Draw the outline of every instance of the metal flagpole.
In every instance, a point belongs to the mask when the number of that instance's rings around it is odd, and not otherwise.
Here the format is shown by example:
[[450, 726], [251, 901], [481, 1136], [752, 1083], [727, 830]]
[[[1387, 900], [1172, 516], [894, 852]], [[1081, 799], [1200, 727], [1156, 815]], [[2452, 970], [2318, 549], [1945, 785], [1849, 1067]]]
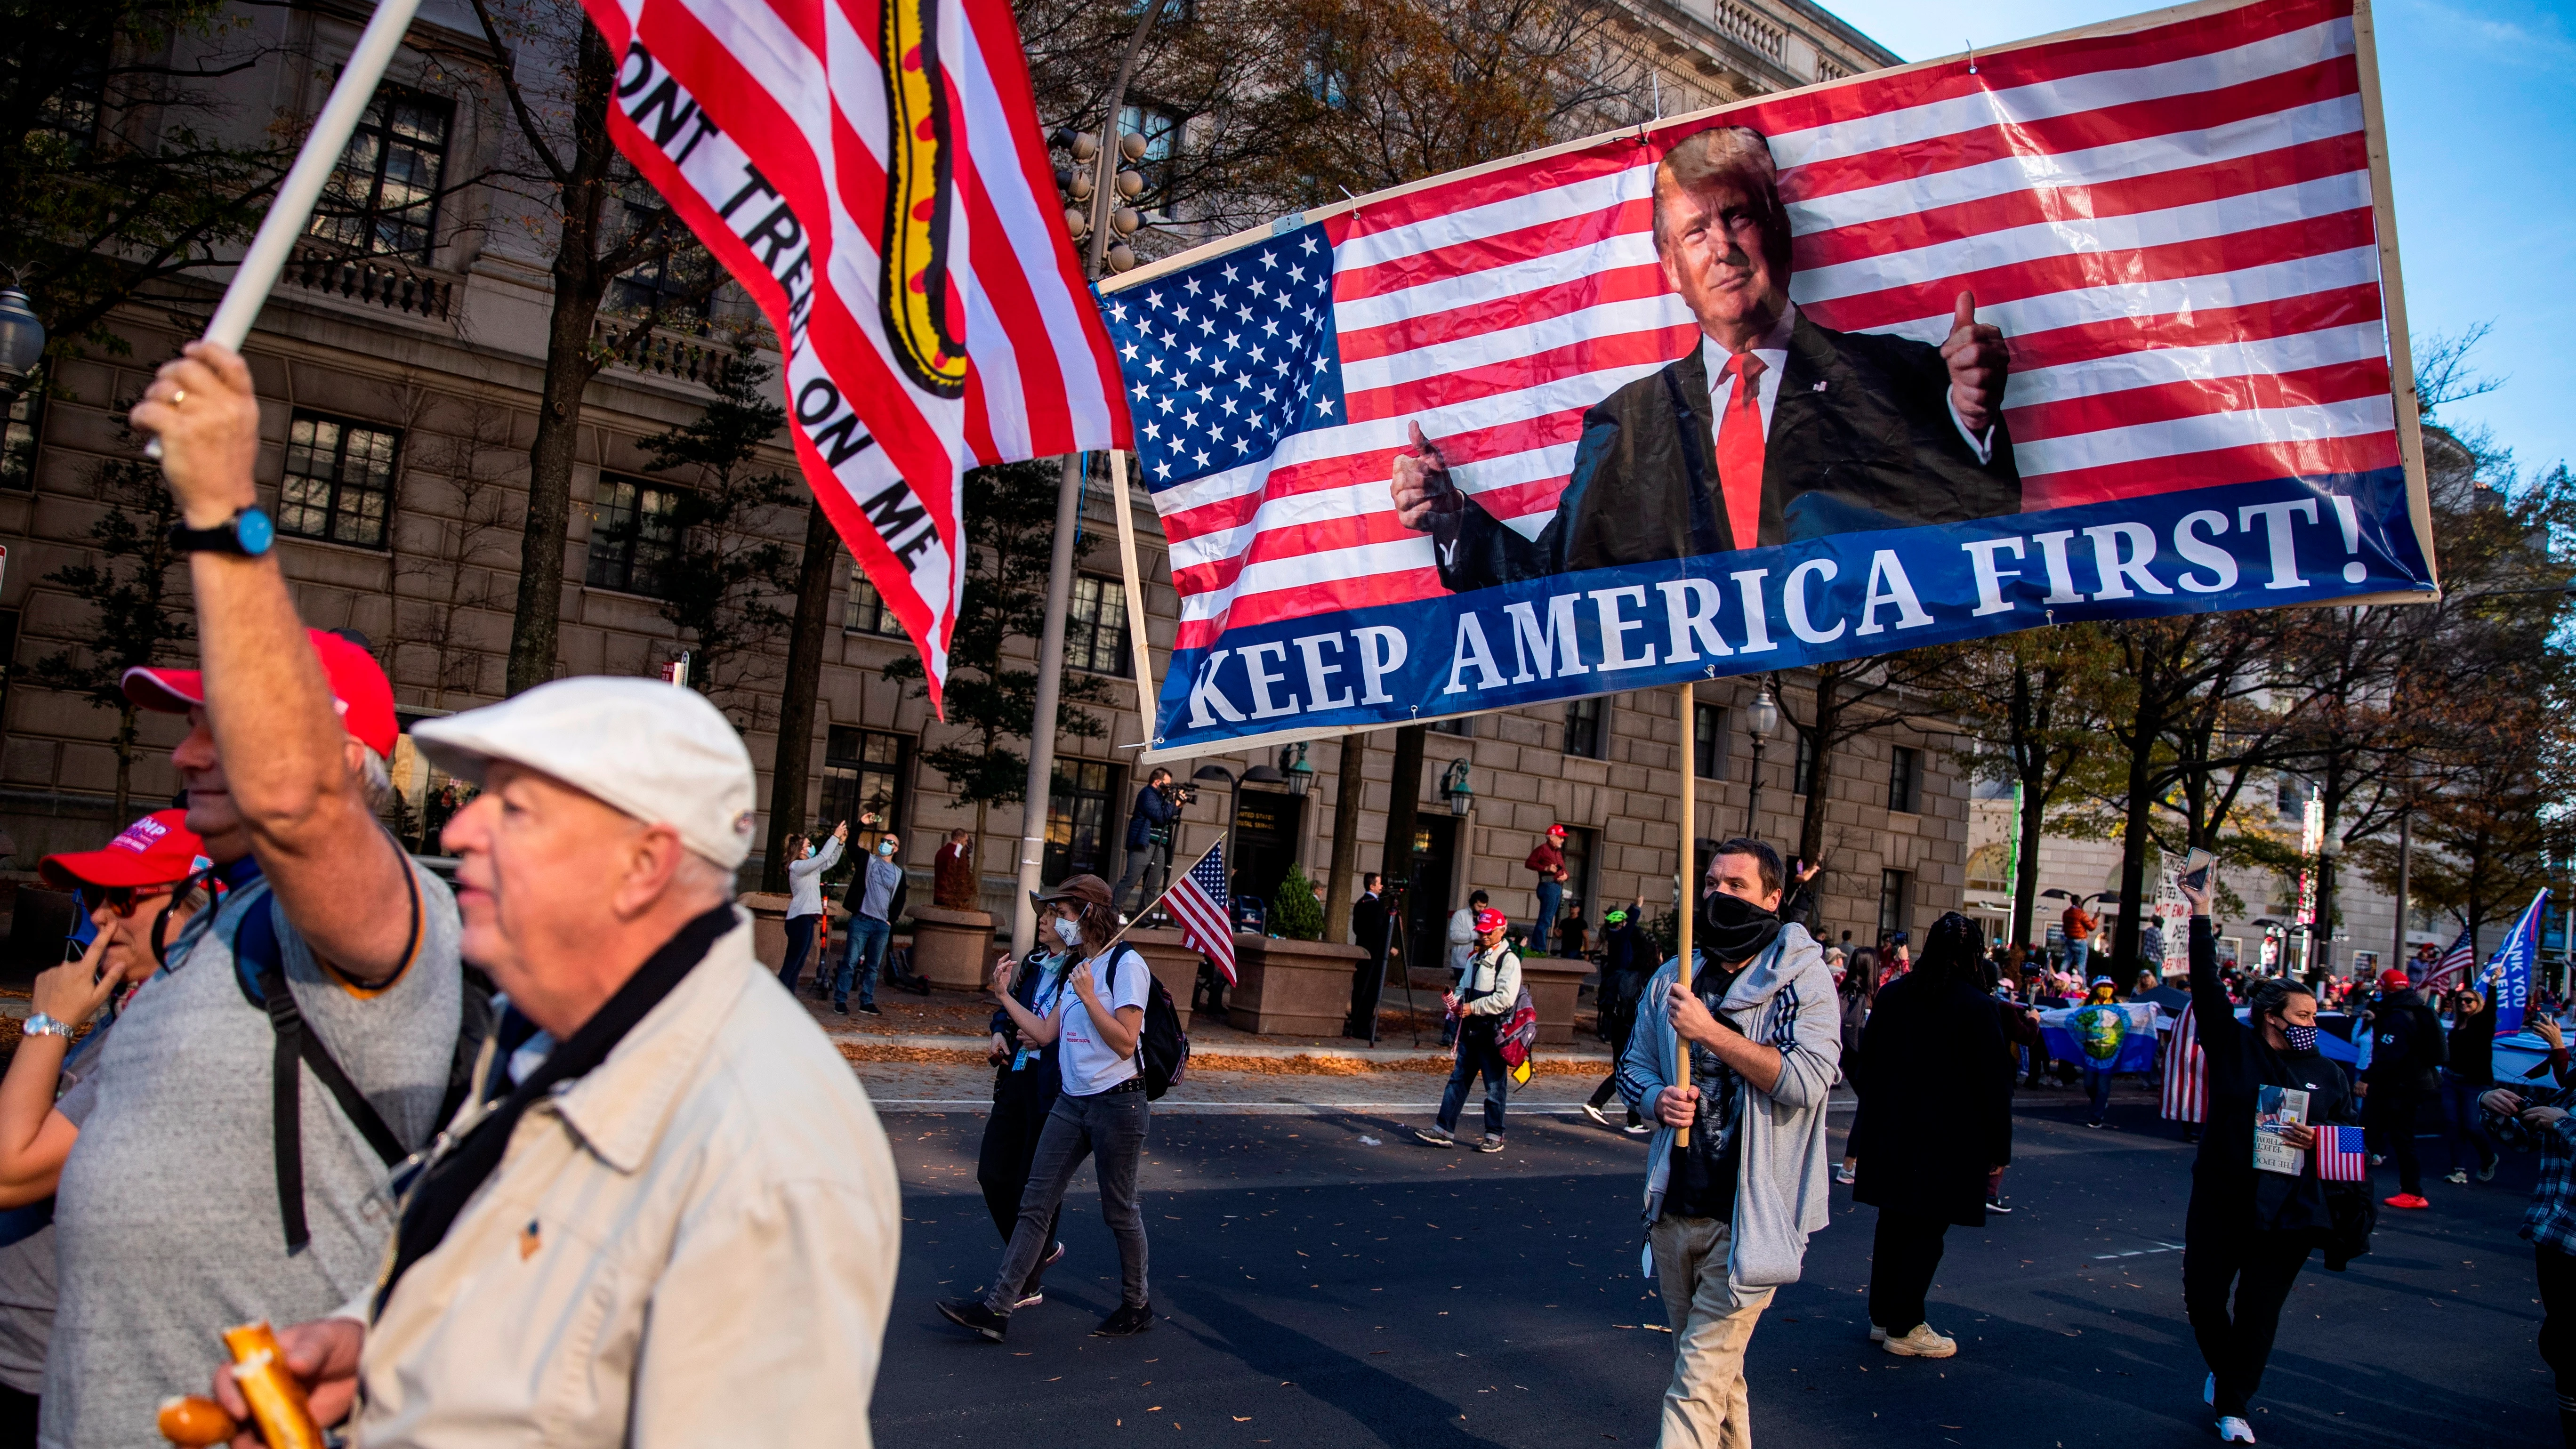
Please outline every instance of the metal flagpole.
[[[303, 235], [311, 215], [395, 51], [404, 40], [420, 0], [381, 0], [357, 43], [208, 324], [202, 339], [239, 351], [296, 241]], [[161, 455], [158, 438], [148, 441], [145, 454], [157, 460]]]
[[1148, 748], [1152, 747], [1155, 705], [1143, 580], [1140, 574], [1125, 452], [1114, 448], [1109, 454], [1113, 509], [1117, 521], [1132, 664], [1141, 730], [1140, 738]]
[[[1695, 822], [1695, 763], [1691, 748], [1695, 743], [1695, 684], [1687, 679], [1678, 686], [1682, 741], [1680, 803], [1681, 835], [1678, 847], [1684, 886], [1678, 914], [1678, 982], [1684, 991], [1691, 990], [1693, 974], [1693, 923], [1697, 891], [1688, 874], [1695, 865], [1691, 849]], [[1691, 1065], [1687, 1043], [1675, 1035], [1677, 1073], [1675, 1085], [1685, 1090], [1689, 1089]], [[1690, 1127], [1686, 1124], [1677, 1129], [1676, 1145], [1688, 1148]]]

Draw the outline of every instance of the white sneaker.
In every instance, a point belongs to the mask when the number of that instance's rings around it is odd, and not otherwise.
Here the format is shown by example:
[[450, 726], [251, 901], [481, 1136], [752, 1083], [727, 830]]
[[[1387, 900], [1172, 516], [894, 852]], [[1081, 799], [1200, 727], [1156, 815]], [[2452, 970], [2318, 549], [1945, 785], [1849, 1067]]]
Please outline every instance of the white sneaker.
[[2231, 1443], [2255, 1444], [2256, 1440], [2249, 1423], [2241, 1417], [2229, 1416], [2217, 1419], [2216, 1428], [2221, 1443]]
[[1588, 1101], [1582, 1104], [1581, 1110], [1595, 1123], [1606, 1127], [1612, 1125], [1608, 1116], [1603, 1112], [1599, 1106]]
[[2465, 1169], [2456, 1169], [2445, 1176], [2444, 1181], [2456, 1185], [2467, 1185], [2469, 1181], [2469, 1176]]
[[1654, 1130], [1652, 1126], [1641, 1120], [1630, 1120], [1623, 1129], [1626, 1134], [1633, 1135], [1650, 1135]]
[[1926, 1323], [1921, 1323], [1903, 1335], [1888, 1334], [1881, 1344], [1887, 1352], [1900, 1356], [1931, 1358], [1946, 1358], [1954, 1355], [1958, 1349], [1955, 1340], [1942, 1335]]
[[1485, 1153], [1493, 1153], [1502, 1151], [1505, 1145], [1503, 1136], [1488, 1133], [1484, 1135], [1476, 1145], [1476, 1150]]
[[1839, 1184], [1850, 1185], [1856, 1183], [1856, 1175], [1853, 1168], [1846, 1166], [1837, 1166], [1834, 1172], [1834, 1181]]

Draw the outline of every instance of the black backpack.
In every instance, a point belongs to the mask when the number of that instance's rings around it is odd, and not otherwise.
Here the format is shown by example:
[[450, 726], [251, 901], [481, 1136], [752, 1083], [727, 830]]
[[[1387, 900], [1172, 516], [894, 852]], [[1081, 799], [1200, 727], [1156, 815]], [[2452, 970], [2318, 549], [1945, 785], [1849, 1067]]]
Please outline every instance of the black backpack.
[[[1158, 1100], [1184, 1079], [1190, 1047], [1171, 997], [1159, 978], [1150, 976], [1137, 1054], [1148, 1100]], [[1114, 956], [1107, 971], [1107, 989], [1114, 1000], [1116, 975], [1124, 959], [1137, 954], [1131, 947]]]
[[[247, 1000], [268, 1015], [276, 1043], [273, 1059], [273, 1142], [283, 1232], [289, 1255], [300, 1253], [309, 1241], [303, 1189], [299, 1061], [312, 1069], [345, 1115], [388, 1169], [403, 1161], [409, 1151], [305, 1021], [286, 982], [281, 948], [263, 882], [251, 887], [262, 895], [244, 906], [232, 941], [237, 982]], [[497, 1018], [488, 981], [469, 967], [462, 986], [459, 1029], [451, 1054], [448, 1078], [433, 1131], [450, 1121], [470, 1091], [474, 1066]], [[415, 937], [420, 929], [417, 894], [412, 901]]]

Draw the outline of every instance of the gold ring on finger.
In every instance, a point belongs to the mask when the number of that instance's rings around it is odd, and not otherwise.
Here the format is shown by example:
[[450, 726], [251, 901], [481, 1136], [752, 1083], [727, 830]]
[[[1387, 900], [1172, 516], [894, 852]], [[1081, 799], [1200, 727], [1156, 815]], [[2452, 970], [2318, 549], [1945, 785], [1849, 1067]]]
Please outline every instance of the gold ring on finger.
[[175, 407], [183, 403], [186, 395], [184, 388], [174, 389], [170, 404]]

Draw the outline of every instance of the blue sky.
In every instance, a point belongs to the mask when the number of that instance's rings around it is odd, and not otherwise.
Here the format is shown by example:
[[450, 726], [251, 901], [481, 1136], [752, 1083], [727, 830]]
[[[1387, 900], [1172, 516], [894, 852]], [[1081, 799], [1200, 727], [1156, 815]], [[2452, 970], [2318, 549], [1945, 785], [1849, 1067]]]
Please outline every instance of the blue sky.
[[[2374, 6], [2409, 322], [2418, 340], [2491, 322], [2493, 330], [2472, 358], [2477, 370], [2503, 383], [2496, 391], [2454, 405], [2436, 416], [2452, 426], [2485, 426], [2528, 473], [2564, 460], [2576, 466], [2576, 366], [2568, 358], [2576, 327], [2576, 0], [2382, 0]], [[2130, 0], [1823, 0], [1830, 10], [1910, 61], [2036, 36], [2155, 8]]]

